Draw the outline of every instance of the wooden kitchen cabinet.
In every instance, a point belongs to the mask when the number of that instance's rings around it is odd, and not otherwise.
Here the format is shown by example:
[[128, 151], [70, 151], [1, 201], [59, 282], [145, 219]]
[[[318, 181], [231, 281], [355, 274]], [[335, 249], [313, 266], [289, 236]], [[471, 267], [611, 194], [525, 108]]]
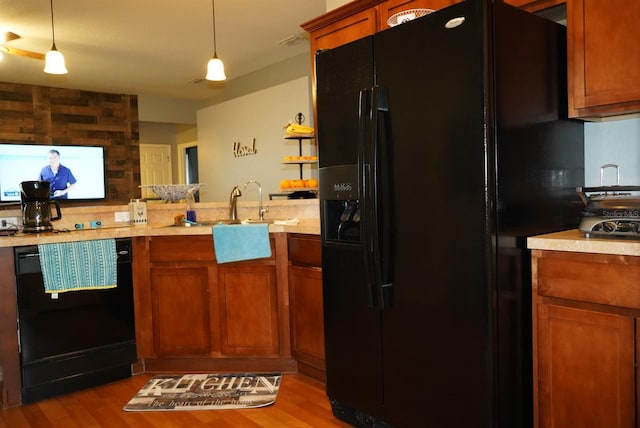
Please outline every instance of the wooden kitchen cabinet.
[[534, 250], [532, 262], [533, 274], [534, 399], [534, 414], [535, 428], [558, 428], [584, 426], [615, 428], [634, 427], [638, 416], [637, 387], [639, 376], [637, 365], [639, 357], [636, 350], [640, 345], [637, 329], [640, 307], [640, 257]]
[[211, 299], [215, 298], [215, 286], [216, 268], [211, 237], [205, 236], [188, 237], [169, 236], [140, 238], [135, 241], [134, 280], [134, 298], [138, 355], [142, 358], [158, 358], [191, 355], [211, 355], [213, 351], [213, 330], [217, 329], [215, 323], [218, 319], [211, 314]]
[[324, 327], [322, 285], [321, 256], [320, 236], [297, 234], [290, 234], [288, 240], [289, 264], [288, 274], [290, 303], [291, 343], [292, 354], [298, 363], [298, 371], [325, 382]]
[[[355, 0], [302, 24], [302, 28], [310, 33], [310, 41], [312, 60], [318, 50], [334, 48], [366, 36], [371, 35], [389, 28], [387, 21], [394, 14], [411, 9], [423, 8], [437, 10], [450, 6], [463, 0]], [[565, 3], [566, 0], [504, 0], [507, 3], [531, 12], [535, 12]]]
[[316, 90], [315, 67], [315, 56], [317, 51], [334, 48], [373, 34], [388, 28], [387, 20], [392, 15], [407, 9], [426, 8], [437, 10], [462, 0], [354, 0], [302, 24], [302, 28], [309, 33], [310, 39], [311, 64], [312, 72], [312, 93], [314, 104], [314, 117], [315, 115], [315, 98]]
[[155, 236], [136, 239], [136, 262], [134, 266], [134, 287], [138, 356], [143, 359], [147, 371], [168, 370], [262, 370], [295, 371], [295, 361], [291, 356], [288, 331], [289, 325], [286, 288], [287, 284], [279, 284], [276, 240], [285, 240], [286, 233], [278, 238], [271, 237], [272, 257], [217, 265], [211, 235], [173, 236]]
[[536, 12], [556, 6], [558, 6], [566, 3], [566, 0], [504, 0], [504, 2], [513, 6], [520, 8], [529, 12]]
[[640, 28], [637, 24], [640, 19], [640, 2], [636, 1], [617, 2], [614, 6], [610, 0], [568, 0], [567, 9], [569, 117], [586, 119], [597, 119], [609, 116], [640, 113], [640, 50], [637, 45], [640, 38]]
[[[312, 72], [312, 89], [315, 117], [315, 95], [316, 91], [315, 66], [315, 56], [317, 51], [337, 47], [384, 30], [389, 28], [387, 21], [389, 17], [399, 12], [410, 9], [423, 8], [438, 10], [463, 1], [461, 0], [354, 0], [313, 19], [301, 24], [302, 28], [309, 33], [310, 39], [311, 64]], [[565, 2], [565, 0], [506, 0], [506, 2], [531, 12], [542, 10]]]
[[223, 355], [230, 355], [277, 356], [280, 350], [279, 339], [279, 328], [277, 290], [275, 262], [252, 261], [232, 263], [218, 266], [218, 288], [219, 296], [217, 309], [220, 317], [220, 333], [221, 351]]
[[463, 0], [389, 0], [381, 2], [377, 7], [377, 10], [379, 18], [378, 25], [378, 32], [388, 28], [388, 19], [395, 14], [406, 10], [413, 9], [422, 8], [438, 10], [446, 7]]
[[151, 315], [153, 340], [153, 354], [160, 356], [195, 355], [208, 355], [212, 353], [212, 320], [210, 296], [212, 283], [210, 269], [206, 266], [177, 264], [170, 267], [166, 267], [153, 265], [150, 270]]
[[310, 33], [310, 42], [312, 62], [316, 51], [337, 47], [388, 28], [387, 19], [394, 14], [408, 9], [425, 8], [437, 10], [462, 0], [357, 0], [348, 3], [327, 13], [302, 24], [302, 28]]
[[14, 275], [15, 269], [14, 249], [10, 247], [1, 247], [0, 252], [0, 271], [4, 273], [0, 278], [0, 368], [2, 375], [0, 383], [0, 408], [12, 407], [21, 404], [21, 385], [22, 381], [21, 374], [20, 356], [18, 346], [18, 332], [16, 324], [18, 317], [16, 289], [17, 285], [16, 276]]
[[350, 42], [375, 33], [378, 25], [376, 12], [375, 8], [368, 8], [354, 13], [338, 20], [328, 22], [314, 30], [310, 31], [310, 43], [312, 55], [312, 60], [315, 53], [320, 50], [329, 49], [346, 44]]

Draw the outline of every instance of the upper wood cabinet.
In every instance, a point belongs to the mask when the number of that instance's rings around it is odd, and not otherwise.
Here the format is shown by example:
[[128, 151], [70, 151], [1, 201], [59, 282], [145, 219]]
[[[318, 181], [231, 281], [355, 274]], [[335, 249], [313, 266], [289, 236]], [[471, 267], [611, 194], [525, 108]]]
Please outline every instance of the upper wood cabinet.
[[348, 3], [314, 19], [302, 24], [302, 28], [310, 33], [310, 41], [312, 58], [318, 50], [333, 48], [389, 28], [387, 22], [388, 18], [394, 14], [405, 10], [419, 8], [440, 9], [461, 0], [357, 0]]
[[640, 112], [640, 50], [637, 45], [640, 38], [640, 26], [636, 25], [640, 18], [640, 1], [617, 2], [614, 6], [610, 0], [568, 0], [567, 6], [568, 66], [569, 116], [586, 119], [595, 119], [610, 116], [636, 113]]
[[504, 0], [505, 3], [509, 4], [527, 11], [532, 12], [536, 12], [566, 3], [566, 0]]
[[334, 48], [373, 34], [388, 28], [387, 20], [392, 15], [407, 9], [426, 8], [437, 10], [462, 0], [355, 0], [300, 25], [310, 34], [310, 44], [312, 75], [312, 90], [314, 105], [314, 116], [315, 114], [315, 95], [316, 91], [315, 70], [315, 53], [320, 50]]
[[330, 23], [326, 26], [319, 28], [311, 33], [311, 52], [313, 54], [319, 50], [328, 49], [342, 45], [358, 39], [375, 33], [377, 28], [377, 15], [375, 9], [365, 9], [338, 21]]
[[411, 9], [422, 8], [438, 10], [459, 2], [462, 0], [387, 0], [379, 4], [377, 8], [379, 20], [378, 25], [378, 31], [381, 31], [389, 27], [387, 22], [390, 17], [397, 13]]
[[[336, 47], [389, 28], [387, 21], [392, 15], [409, 9], [424, 8], [438, 10], [462, 1], [463, 0], [355, 0], [302, 24], [302, 28], [310, 33], [311, 53], [314, 57], [316, 51]], [[528, 11], [534, 12], [565, 3], [565, 0], [505, 0], [505, 2]]]

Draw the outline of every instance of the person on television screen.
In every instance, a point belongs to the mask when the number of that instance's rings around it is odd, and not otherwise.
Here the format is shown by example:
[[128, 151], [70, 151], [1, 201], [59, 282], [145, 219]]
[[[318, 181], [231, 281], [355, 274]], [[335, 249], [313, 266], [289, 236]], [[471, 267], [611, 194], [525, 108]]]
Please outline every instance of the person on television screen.
[[40, 173], [39, 179], [50, 183], [50, 189], [51, 197], [55, 199], [68, 199], [68, 192], [75, 187], [77, 181], [70, 169], [60, 164], [60, 154], [58, 150], [52, 149], [48, 153], [49, 164], [43, 168]]

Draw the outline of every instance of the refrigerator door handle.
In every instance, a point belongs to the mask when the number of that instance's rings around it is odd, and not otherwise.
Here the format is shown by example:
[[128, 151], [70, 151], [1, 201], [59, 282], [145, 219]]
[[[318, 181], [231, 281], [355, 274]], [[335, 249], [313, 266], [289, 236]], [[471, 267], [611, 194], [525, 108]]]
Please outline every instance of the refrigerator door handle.
[[391, 240], [393, 220], [393, 203], [391, 199], [392, 180], [389, 129], [389, 113], [387, 92], [385, 87], [375, 86], [376, 87], [360, 90], [359, 111], [358, 166], [360, 186], [361, 234], [363, 259], [365, 267], [368, 301], [370, 307], [383, 309], [392, 305], [393, 277], [392, 266], [393, 244]]

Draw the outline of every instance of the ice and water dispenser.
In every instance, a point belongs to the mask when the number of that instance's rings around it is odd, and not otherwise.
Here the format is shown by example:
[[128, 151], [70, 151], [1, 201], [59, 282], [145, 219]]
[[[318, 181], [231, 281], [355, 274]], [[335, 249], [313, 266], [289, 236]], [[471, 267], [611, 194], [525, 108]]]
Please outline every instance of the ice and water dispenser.
[[323, 237], [324, 242], [341, 242], [360, 243], [360, 205], [358, 195], [358, 178], [356, 165], [341, 165], [322, 168], [318, 171], [321, 185], [320, 194], [324, 224]]

